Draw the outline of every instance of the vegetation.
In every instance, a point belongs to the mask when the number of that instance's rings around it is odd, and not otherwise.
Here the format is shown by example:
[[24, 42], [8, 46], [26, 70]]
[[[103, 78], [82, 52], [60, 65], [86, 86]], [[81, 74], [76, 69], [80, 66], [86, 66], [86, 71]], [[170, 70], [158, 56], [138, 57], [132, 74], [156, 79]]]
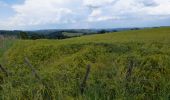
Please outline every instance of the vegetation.
[[[135, 30], [120, 32], [96, 35], [86, 36], [73, 38], [62, 40], [19, 40], [4, 54], [3, 59], [7, 62], [3, 64], [9, 72], [9, 76], [1, 75], [0, 99], [22, 99], [35, 100], [40, 99], [71, 100], [104, 100], [123, 99], [132, 100], [149, 99], [157, 100], [161, 99], [166, 100], [170, 100], [170, 30], [169, 26], [163, 28], [147, 29], [139, 30]], [[81, 84], [85, 76], [88, 63], [91, 67], [91, 69], [86, 83], [84, 93], [81, 92]], [[24, 59], [28, 57], [29, 63]], [[36, 74], [40, 77], [38, 79]]]
[[7, 36], [14, 36], [20, 39], [33, 39], [31, 40], [40, 39], [63, 39], [75, 37], [79, 37], [85, 35], [103, 34], [105, 33], [114, 32], [129, 30], [133, 30], [140, 29], [142, 28], [118, 28], [116, 29], [53, 29], [45, 30], [29, 31], [19, 31], [21, 30], [15, 31], [17, 30], [13, 31], [8, 31], [0, 30], [0, 35]]
[[6, 37], [0, 36], [0, 61], [1, 63], [1, 59], [5, 51], [7, 51], [12, 45], [15, 40], [15, 37]]

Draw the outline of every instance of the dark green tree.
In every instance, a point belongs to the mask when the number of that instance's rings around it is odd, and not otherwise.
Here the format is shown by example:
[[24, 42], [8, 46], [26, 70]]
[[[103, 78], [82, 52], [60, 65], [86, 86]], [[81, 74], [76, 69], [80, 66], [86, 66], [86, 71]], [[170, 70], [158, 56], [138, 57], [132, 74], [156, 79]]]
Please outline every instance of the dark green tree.
[[19, 35], [20, 39], [28, 39], [29, 38], [27, 33], [25, 32], [19, 32]]
[[101, 30], [97, 33], [99, 34], [103, 34], [107, 32], [106, 30]]

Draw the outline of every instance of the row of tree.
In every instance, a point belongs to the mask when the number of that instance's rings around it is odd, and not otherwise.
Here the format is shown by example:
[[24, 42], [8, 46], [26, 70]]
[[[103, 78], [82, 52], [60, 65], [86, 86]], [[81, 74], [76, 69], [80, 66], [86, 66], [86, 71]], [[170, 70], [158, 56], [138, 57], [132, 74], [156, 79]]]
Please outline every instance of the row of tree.
[[48, 34], [42, 34], [34, 33], [20, 32], [19, 34], [19, 38], [22, 39], [34, 39], [32, 40], [39, 39], [62, 39], [69, 38], [69, 37], [64, 35], [60, 32], [56, 32]]
[[[0, 31], [0, 35], [3, 35], [4, 37], [7, 36], [15, 36], [16, 38], [23, 39], [34, 39], [32, 40], [39, 39], [64, 39], [66, 38], [77, 37], [77, 36], [76, 34], [75, 36], [73, 35], [68, 35], [62, 34], [65, 32], [72, 34], [77, 33], [83, 33], [80, 35], [77, 35], [79, 36], [85, 35], [98, 34], [102, 34], [110, 32], [111, 31], [104, 30], [100, 30], [96, 31], [94, 30], [92, 34], [89, 30], [61, 30], [51, 31], [51, 32], [47, 30], [45, 31]], [[113, 31], [116, 32], [118, 31]]]

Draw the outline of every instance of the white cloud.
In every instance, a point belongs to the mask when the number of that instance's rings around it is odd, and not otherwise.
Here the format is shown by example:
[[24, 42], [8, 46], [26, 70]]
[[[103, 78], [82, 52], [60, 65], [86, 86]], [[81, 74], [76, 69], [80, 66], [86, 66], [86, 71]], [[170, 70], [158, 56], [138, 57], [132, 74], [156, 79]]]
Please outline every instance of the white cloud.
[[165, 1], [161, 0], [155, 0], [155, 1], [158, 5], [153, 7], [149, 7], [145, 8], [145, 10], [148, 14], [153, 15], [170, 15], [170, 0], [163, 0]]
[[84, 0], [83, 4], [84, 2], [84, 5], [89, 6], [98, 6], [109, 5], [109, 4], [114, 2], [115, 1], [117, 0]]
[[119, 17], [117, 16], [111, 15], [110, 13], [106, 13], [101, 9], [94, 9], [89, 16], [88, 19], [89, 22], [96, 22], [100, 21], [113, 20], [119, 19]]
[[[170, 0], [163, 0], [165, 1], [159, 0], [149, 0], [151, 1], [145, 0], [118, 0], [115, 2], [113, 0], [111, 1], [115, 3], [114, 4], [108, 6], [98, 7], [100, 8], [95, 8], [92, 12], [89, 17], [90, 21], [94, 20], [95, 21], [101, 21], [98, 19], [108, 20], [113, 19], [111, 20], [120, 19], [131, 19], [129, 18], [149, 19], [150, 17], [155, 18], [170, 17]], [[104, 6], [104, 3], [103, 4]]]
[[72, 2], [69, 0], [35, 0], [26, 0], [24, 4], [22, 5], [17, 5], [13, 6], [13, 9], [16, 11], [16, 15], [15, 16], [10, 18], [10, 25], [16, 25], [23, 26], [34, 25], [45, 24], [62, 23], [73, 22], [73, 18], [72, 20], [71, 17], [68, 17], [74, 15], [73, 9], [71, 9], [71, 3], [79, 0], [72, 0]]
[[[122, 19], [139, 18], [144, 19], [155, 18], [166, 17], [170, 17], [170, 0], [118, 0], [24, 0], [26, 1], [22, 4], [12, 6], [13, 10], [17, 13], [15, 15], [10, 17], [4, 22], [3, 23], [0, 19], [0, 26], [5, 23], [6, 27], [23, 26], [43, 25], [50, 24], [57, 24], [83, 22], [94, 22], [110, 20], [118, 20]], [[0, 1], [0, 5], [4, 5], [1, 3]]]

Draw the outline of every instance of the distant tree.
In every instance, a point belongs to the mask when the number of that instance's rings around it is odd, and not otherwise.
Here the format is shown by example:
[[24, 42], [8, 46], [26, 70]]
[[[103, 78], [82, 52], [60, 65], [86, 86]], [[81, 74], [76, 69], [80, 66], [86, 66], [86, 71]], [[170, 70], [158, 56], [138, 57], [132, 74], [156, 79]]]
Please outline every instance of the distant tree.
[[19, 37], [22, 39], [28, 39], [28, 36], [26, 32], [19, 32]]
[[88, 35], [88, 33], [83, 33], [83, 35]]
[[155, 28], [160, 28], [158, 27], [152, 27]]
[[49, 40], [50, 39], [64, 39], [69, 37], [65, 36], [62, 32], [54, 32], [48, 35]]
[[46, 37], [42, 34], [32, 33], [29, 37], [29, 39], [33, 39], [34, 40], [38, 39], [42, 39]]
[[141, 28], [133, 28], [130, 30], [139, 30]]
[[97, 33], [99, 34], [103, 34], [107, 32], [106, 30], [101, 30]]
[[117, 30], [113, 30], [112, 32], [119, 32]]

